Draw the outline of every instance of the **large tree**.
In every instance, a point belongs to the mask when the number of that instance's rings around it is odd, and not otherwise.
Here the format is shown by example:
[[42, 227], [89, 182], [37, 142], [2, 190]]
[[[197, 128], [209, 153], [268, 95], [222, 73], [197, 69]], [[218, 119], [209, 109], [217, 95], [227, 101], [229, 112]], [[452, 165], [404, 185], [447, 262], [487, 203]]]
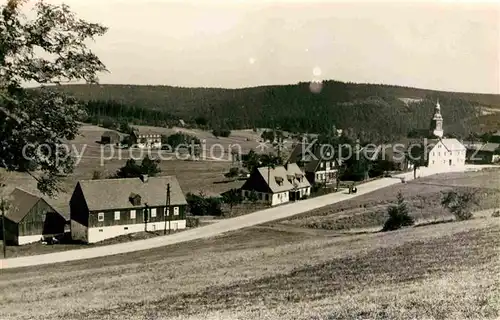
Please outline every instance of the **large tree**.
[[[33, 18], [27, 18], [22, 11], [28, 8], [27, 1], [17, 0], [8, 0], [6, 4], [0, 6], [0, 137], [0, 165], [8, 170], [29, 172], [38, 182], [38, 189], [46, 194], [51, 195], [58, 191], [61, 177], [73, 171], [74, 163], [70, 149], [64, 146], [65, 141], [73, 139], [78, 132], [78, 120], [82, 118], [82, 107], [76, 99], [55, 90], [50, 90], [50, 86], [71, 82], [82, 81], [89, 83], [97, 83], [97, 73], [107, 70], [102, 62], [86, 45], [87, 41], [104, 34], [107, 29], [101, 25], [87, 22], [77, 18], [67, 5], [53, 5], [42, 2], [30, 5], [34, 13]], [[25, 84], [39, 85], [37, 89], [26, 89]]]

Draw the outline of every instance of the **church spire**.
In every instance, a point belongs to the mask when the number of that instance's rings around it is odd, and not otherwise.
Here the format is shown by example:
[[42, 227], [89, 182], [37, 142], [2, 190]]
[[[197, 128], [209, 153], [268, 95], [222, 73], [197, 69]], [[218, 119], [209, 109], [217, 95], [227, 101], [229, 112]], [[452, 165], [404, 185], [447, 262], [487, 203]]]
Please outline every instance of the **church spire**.
[[443, 118], [441, 114], [441, 107], [439, 101], [439, 99], [437, 99], [435, 110], [431, 123], [431, 131], [432, 135], [436, 137], [441, 138], [443, 137]]

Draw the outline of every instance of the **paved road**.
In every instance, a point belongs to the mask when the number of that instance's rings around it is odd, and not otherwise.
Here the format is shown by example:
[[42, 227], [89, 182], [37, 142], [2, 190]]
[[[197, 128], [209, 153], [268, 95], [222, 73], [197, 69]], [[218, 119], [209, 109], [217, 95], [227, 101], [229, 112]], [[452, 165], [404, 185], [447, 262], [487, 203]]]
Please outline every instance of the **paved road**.
[[[399, 178], [405, 177], [406, 182], [413, 179], [413, 171], [390, 178], [384, 178], [365, 183], [357, 186], [357, 194], [353, 195], [346, 192], [339, 192], [267, 209], [225, 220], [202, 227], [170, 235], [106, 246], [82, 249], [32, 256], [20, 257], [0, 260], [0, 269], [14, 268], [86, 259], [138, 251], [199, 239], [212, 237], [224, 233], [288, 217], [349, 199], [402, 182]], [[422, 177], [438, 173], [422, 167], [419, 171], [419, 176]]]

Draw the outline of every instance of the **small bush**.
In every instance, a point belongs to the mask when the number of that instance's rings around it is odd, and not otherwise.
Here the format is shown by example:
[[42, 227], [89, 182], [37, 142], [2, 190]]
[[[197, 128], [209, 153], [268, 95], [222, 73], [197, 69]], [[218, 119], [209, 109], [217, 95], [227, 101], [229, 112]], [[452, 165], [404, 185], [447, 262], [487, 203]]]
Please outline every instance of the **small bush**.
[[100, 171], [95, 170], [97, 171], [93, 171], [92, 178], [92, 180], [98, 180], [102, 179], [102, 172]]
[[200, 222], [199, 218], [197, 217], [186, 217], [186, 226], [189, 228], [195, 228], [199, 226]]
[[500, 217], [500, 210], [496, 210], [492, 213], [492, 217], [496, 217], [494, 218]]
[[453, 190], [444, 194], [441, 203], [442, 206], [450, 211], [459, 221], [468, 220], [473, 217], [472, 211], [472, 207], [479, 205], [479, 201], [477, 191], [463, 192], [458, 192]]
[[399, 229], [403, 227], [412, 226], [414, 223], [414, 219], [409, 215], [409, 211], [406, 203], [403, 196], [399, 191], [397, 198], [397, 204], [389, 207], [388, 209], [389, 219], [385, 223], [382, 231], [391, 231]]
[[212, 134], [216, 137], [229, 137], [231, 133], [231, 131], [227, 129], [214, 129], [212, 132]]

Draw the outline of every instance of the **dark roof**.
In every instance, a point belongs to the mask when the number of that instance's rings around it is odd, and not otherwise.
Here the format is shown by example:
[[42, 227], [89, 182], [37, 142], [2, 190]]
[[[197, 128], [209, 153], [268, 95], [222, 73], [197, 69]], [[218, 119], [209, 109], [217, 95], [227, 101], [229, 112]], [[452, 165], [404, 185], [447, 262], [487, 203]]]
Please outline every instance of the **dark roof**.
[[484, 144], [480, 150], [480, 151], [487, 152], [495, 152], [499, 147], [500, 149], [500, 143], [487, 143], [485, 144]]
[[292, 151], [286, 163], [303, 163], [304, 171], [309, 172], [315, 172], [317, 169], [319, 164], [322, 159], [328, 161], [333, 161], [337, 162], [335, 158], [335, 149], [333, 146], [324, 144], [322, 145], [316, 143], [311, 147], [306, 143], [303, 142], [296, 145]]
[[[83, 180], [79, 182], [81, 188], [90, 211], [106, 210], [121, 209], [137, 207], [144, 207], [144, 203], [150, 206], [164, 206], [166, 202], [166, 198], [167, 184], [170, 184], [170, 201], [171, 205], [185, 205], [187, 203], [182, 190], [175, 176], [162, 176], [158, 177], [149, 177], [146, 183], [139, 178], [110, 179], [94, 180]], [[141, 204], [135, 207], [129, 200], [131, 193], [141, 195]]]
[[12, 221], [17, 223], [23, 220], [24, 218], [29, 212], [40, 200], [44, 201], [43, 199], [33, 194], [19, 188], [17, 188], [9, 195], [8, 200], [9, 207], [6, 212], [5, 217]]

